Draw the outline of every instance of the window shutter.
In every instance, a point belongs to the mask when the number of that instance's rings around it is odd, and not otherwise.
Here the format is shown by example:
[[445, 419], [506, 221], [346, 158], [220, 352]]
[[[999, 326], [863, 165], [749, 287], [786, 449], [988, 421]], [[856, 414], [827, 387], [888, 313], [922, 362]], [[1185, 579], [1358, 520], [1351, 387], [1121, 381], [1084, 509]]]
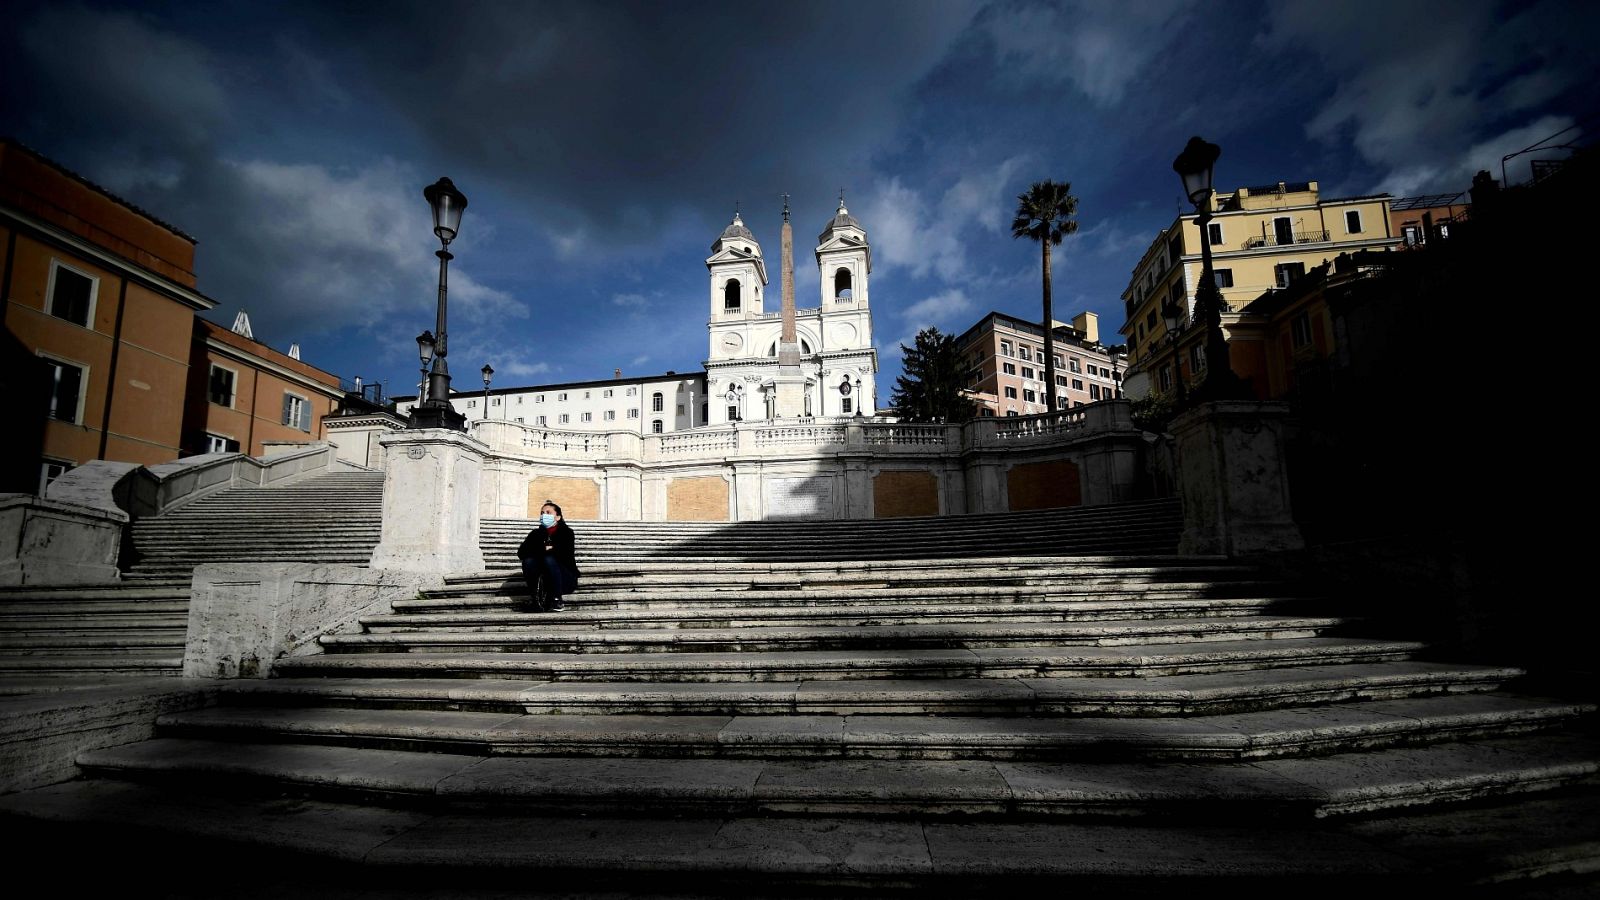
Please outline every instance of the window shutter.
[[310, 405], [309, 401], [300, 403], [300, 420], [298, 426], [301, 430], [309, 433], [311, 430], [311, 424], [312, 418]]

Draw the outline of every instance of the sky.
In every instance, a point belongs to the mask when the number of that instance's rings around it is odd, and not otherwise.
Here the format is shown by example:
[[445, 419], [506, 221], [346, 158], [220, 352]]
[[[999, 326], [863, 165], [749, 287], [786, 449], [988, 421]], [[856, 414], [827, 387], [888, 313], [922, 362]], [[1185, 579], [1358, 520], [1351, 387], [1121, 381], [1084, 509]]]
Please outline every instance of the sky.
[[[391, 395], [415, 393], [418, 332], [434, 327], [438, 245], [421, 188], [447, 175], [469, 199], [450, 272], [450, 360], [457, 390], [481, 389], [480, 366], [492, 364], [497, 388], [701, 369], [707, 350], [709, 247], [738, 208], [768, 255], [774, 302], [783, 193], [792, 196], [798, 306], [817, 306], [818, 278], [810, 247], [843, 196], [873, 245], [873, 321], [882, 402], [900, 371], [899, 347], [925, 326], [959, 334], [990, 311], [1040, 317], [1040, 249], [1009, 234], [1017, 195], [1040, 179], [1071, 183], [1079, 230], [1053, 251], [1055, 318], [1097, 312], [1104, 343], [1118, 343], [1122, 292], [1145, 247], [1180, 212], [1180, 183], [1170, 163], [1194, 133], [1220, 145], [1216, 187], [1317, 180], [1325, 196], [1463, 191], [1479, 168], [1499, 174], [1501, 157], [1570, 127], [1557, 143], [1586, 142], [1599, 127], [1600, 3], [1374, 0], [987, 2], [860, 0], [777, 4], [546, 2], [331, 2], [85, 3], [13, 0], [0, 44], [0, 131], [194, 236], [199, 289], [220, 302], [208, 316], [226, 325], [247, 310], [257, 339], [343, 377], [385, 382]], [[1509, 180], [1526, 179], [1528, 160], [1558, 153], [1514, 159]]]

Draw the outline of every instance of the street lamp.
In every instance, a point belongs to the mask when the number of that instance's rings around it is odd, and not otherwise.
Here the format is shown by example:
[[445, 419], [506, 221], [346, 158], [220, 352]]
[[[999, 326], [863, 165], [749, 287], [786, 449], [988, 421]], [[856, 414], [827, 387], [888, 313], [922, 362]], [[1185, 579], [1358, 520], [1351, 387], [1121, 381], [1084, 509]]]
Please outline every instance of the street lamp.
[[426, 330], [417, 337], [421, 370], [421, 376], [417, 401], [417, 406], [427, 398], [427, 392], [428, 370], [434, 354], [435, 346], [435, 339], [431, 332]]
[[486, 421], [489, 417], [489, 388], [494, 371], [489, 364], [485, 364], [481, 370], [484, 387], [484, 412], [483, 417]]
[[854, 382], [856, 398], [856, 415], [859, 417], [864, 415], [863, 409], [865, 396], [862, 392], [862, 381], [858, 376]]
[[1167, 327], [1166, 337], [1172, 348], [1172, 368], [1176, 389], [1178, 407], [1185, 406], [1187, 399], [1187, 390], [1182, 377], [1178, 347], [1181, 332], [1185, 325], [1187, 316], [1181, 302], [1166, 304], [1162, 309], [1162, 315]]
[[1208, 226], [1213, 216], [1205, 205], [1212, 192], [1212, 176], [1215, 163], [1220, 155], [1220, 148], [1195, 135], [1173, 163], [1173, 168], [1180, 176], [1187, 196], [1196, 209], [1202, 252], [1202, 269], [1196, 291], [1195, 316], [1206, 330], [1205, 342], [1206, 378], [1196, 395], [1209, 400], [1244, 399], [1248, 396], [1244, 384], [1231, 369], [1227, 344], [1221, 328], [1222, 297], [1215, 284]]
[[428, 342], [429, 349], [423, 349], [424, 340], [419, 336], [419, 344], [428, 373], [427, 399], [415, 406], [410, 424], [413, 428], [446, 428], [465, 431], [465, 417], [454, 410], [449, 401], [450, 379], [447, 364], [447, 281], [448, 261], [454, 258], [447, 247], [458, 235], [462, 214], [467, 205], [467, 198], [457, 190], [449, 178], [442, 178], [422, 191], [431, 208], [435, 234], [441, 242], [441, 249], [435, 252], [440, 262], [435, 338]]

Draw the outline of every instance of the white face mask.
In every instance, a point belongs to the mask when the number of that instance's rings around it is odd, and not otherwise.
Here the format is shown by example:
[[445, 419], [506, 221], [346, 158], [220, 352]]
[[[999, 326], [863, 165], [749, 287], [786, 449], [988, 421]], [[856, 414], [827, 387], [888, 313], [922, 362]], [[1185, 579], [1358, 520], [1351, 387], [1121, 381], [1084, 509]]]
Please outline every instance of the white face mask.
[[542, 513], [540, 517], [540, 522], [542, 526], [547, 528], [552, 526], [556, 523], [556, 518], [554, 514], [546, 513]]

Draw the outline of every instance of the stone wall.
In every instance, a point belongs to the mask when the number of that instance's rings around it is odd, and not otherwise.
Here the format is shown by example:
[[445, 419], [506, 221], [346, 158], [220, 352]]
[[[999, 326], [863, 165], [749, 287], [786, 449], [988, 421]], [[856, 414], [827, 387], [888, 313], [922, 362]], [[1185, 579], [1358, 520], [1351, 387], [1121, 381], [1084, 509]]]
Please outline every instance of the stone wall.
[[730, 492], [727, 480], [719, 476], [697, 476], [671, 479], [667, 485], [667, 521], [727, 521], [730, 516]]
[[1050, 509], [1082, 505], [1082, 484], [1078, 466], [1069, 459], [1042, 462], [1024, 463], [1013, 466], [1007, 472], [1007, 490], [1010, 510]]
[[935, 516], [940, 514], [937, 476], [928, 471], [880, 471], [873, 478], [874, 518], [889, 518], [911, 516]]
[[535, 476], [529, 479], [527, 491], [527, 514], [529, 518], [537, 517], [540, 508], [545, 501], [552, 501], [562, 508], [564, 518], [580, 519], [600, 519], [600, 485], [591, 478], [564, 476]]

